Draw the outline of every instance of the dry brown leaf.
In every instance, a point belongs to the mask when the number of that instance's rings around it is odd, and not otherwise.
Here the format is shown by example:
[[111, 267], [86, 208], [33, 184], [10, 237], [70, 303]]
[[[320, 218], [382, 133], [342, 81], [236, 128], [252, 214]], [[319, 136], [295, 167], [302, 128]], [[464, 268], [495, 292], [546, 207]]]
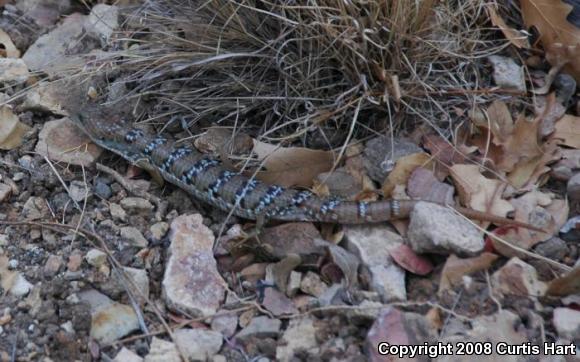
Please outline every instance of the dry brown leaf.
[[[520, 4], [523, 17], [525, 23], [528, 28], [535, 27], [538, 31], [540, 36], [539, 39], [547, 52], [547, 58], [553, 66], [558, 66], [557, 62], [561, 62], [563, 57], [568, 63], [564, 69], [571, 73], [580, 82], [580, 49], [578, 46], [580, 43], [580, 29], [571, 24], [566, 18], [574, 7], [560, 0], [522, 0]], [[564, 54], [555, 54], [563, 51]]]
[[254, 140], [254, 146], [253, 150], [257, 155], [259, 160], [263, 160], [266, 171], [259, 172], [257, 177], [263, 181], [269, 183], [276, 184], [287, 187], [297, 186], [306, 187], [311, 187], [314, 177], [323, 172], [327, 172], [332, 168], [334, 160], [333, 152], [327, 151], [313, 150], [305, 148], [293, 147], [284, 148]]
[[538, 142], [538, 127], [540, 122], [540, 118], [536, 118], [531, 122], [526, 119], [524, 115], [520, 115], [516, 121], [514, 126], [513, 133], [508, 137], [506, 141], [501, 143], [503, 147], [504, 153], [502, 158], [498, 164], [498, 168], [503, 171], [509, 172], [512, 171], [519, 162], [525, 162], [535, 158], [541, 156], [541, 147]]
[[496, 254], [485, 252], [480, 255], [472, 258], [462, 259], [454, 255], [450, 255], [446, 261], [442, 271], [438, 294], [444, 292], [442, 291], [450, 290], [460, 284], [463, 276], [482, 270], [488, 269], [498, 257]]
[[5, 293], [11, 289], [16, 280], [18, 273], [14, 271], [9, 270], [9, 259], [4, 256], [0, 256], [0, 286]]
[[577, 149], [580, 149], [580, 117], [569, 115], [564, 115], [555, 125], [555, 131], [551, 138], [556, 140], [559, 144], [563, 145]]
[[493, 135], [492, 142], [497, 145], [502, 145], [514, 131], [514, 121], [507, 105], [502, 100], [496, 100], [488, 107], [487, 111], [489, 123], [489, 127], [491, 130]]
[[506, 38], [515, 46], [519, 48], [530, 48], [530, 45], [526, 35], [508, 26], [503, 19], [499, 15], [496, 10], [492, 5], [488, 5], [487, 10], [491, 20], [492, 24], [500, 29]]
[[573, 294], [580, 293], [580, 266], [577, 266], [572, 270], [568, 273], [560, 277], [553, 280], [549, 283], [548, 288], [546, 294], [554, 296], [565, 296]]
[[0, 108], [0, 149], [7, 150], [13, 149], [21, 145], [24, 136], [30, 129], [30, 127], [20, 122], [17, 116], [13, 112], [11, 107], [6, 105], [1, 107]]
[[561, 159], [561, 149], [552, 141], [548, 141], [542, 146], [543, 150], [542, 154], [539, 156], [524, 162], [520, 162], [508, 176], [508, 180], [512, 186], [519, 190], [530, 189], [533, 187], [542, 183], [541, 177], [551, 171], [551, 168], [546, 165]]
[[0, 43], [3, 47], [3, 51], [4, 51], [6, 55], [5, 57], [8, 58], [20, 58], [21, 53], [20, 52], [14, 44], [11, 39], [11, 38], [4, 30], [0, 29]]
[[462, 164], [452, 166], [450, 171], [463, 204], [475, 210], [485, 212], [504, 217], [513, 210], [513, 206], [507, 201], [502, 199], [502, 195], [507, 185], [507, 184], [499, 180], [489, 179], [482, 175], [477, 165], [469, 165]]
[[400, 158], [396, 162], [394, 169], [389, 174], [382, 187], [383, 195], [388, 198], [390, 196], [397, 185], [406, 185], [409, 178], [413, 171], [418, 167], [425, 167], [429, 165], [432, 157], [425, 153], [415, 153]]

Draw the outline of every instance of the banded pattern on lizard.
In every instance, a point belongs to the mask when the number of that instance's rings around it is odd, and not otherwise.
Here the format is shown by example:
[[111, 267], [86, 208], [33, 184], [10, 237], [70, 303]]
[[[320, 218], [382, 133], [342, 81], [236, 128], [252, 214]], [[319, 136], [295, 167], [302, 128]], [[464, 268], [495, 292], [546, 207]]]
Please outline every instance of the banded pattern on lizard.
[[[86, 109], [70, 116], [72, 120], [98, 145], [119, 155], [133, 163], [144, 160], [157, 169], [165, 180], [181, 188], [198, 199], [226, 211], [233, 210], [234, 215], [253, 220], [260, 218], [288, 221], [311, 221], [350, 224], [381, 222], [408, 217], [416, 204], [422, 200], [385, 200], [370, 202], [341, 200], [335, 197], [321, 198], [308, 191], [284, 188], [280, 186], [266, 184], [225, 168], [220, 160], [212, 156], [201, 153], [193, 148], [179, 145], [160, 136], [146, 134], [142, 130], [133, 128], [117, 115], [105, 116], [102, 111]], [[537, 228], [521, 222], [461, 207], [452, 207], [469, 218], [500, 224], [510, 224], [536, 230]]]

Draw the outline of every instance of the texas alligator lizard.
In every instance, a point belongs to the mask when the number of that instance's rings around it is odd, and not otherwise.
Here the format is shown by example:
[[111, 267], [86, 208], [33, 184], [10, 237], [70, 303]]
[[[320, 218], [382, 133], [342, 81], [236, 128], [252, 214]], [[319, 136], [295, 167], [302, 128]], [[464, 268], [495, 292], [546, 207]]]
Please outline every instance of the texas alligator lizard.
[[[201, 153], [193, 148], [178, 145], [161, 136], [150, 135], [137, 128], [133, 128], [117, 115], [110, 117], [94, 110], [85, 109], [70, 116], [96, 144], [119, 155], [133, 163], [144, 160], [157, 169], [165, 180], [178, 186], [198, 199], [226, 211], [233, 210], [234, 215], [253, 220], [261, 218], [290, 221], [312, 221], [349, 224], [380, 222], [408, 217], [415, 206], [421, 200], [386, 200], [371, 202], [342, 200], [334, 197], [322, 198], [310, 192], [270, 185], [231, 171], [224, 167], [218, 158]], [[498, 224], [510, 224], [533, 229], [537, 228], [521, 222], [469, 209], [453, 207], [466, 217]]]

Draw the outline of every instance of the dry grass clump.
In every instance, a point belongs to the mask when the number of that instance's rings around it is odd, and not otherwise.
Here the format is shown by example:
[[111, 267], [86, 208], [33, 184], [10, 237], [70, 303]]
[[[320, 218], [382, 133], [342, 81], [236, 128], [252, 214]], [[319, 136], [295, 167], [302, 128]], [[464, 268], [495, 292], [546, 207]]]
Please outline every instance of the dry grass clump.
[[124, 82], [132, 89], [126, 96], [151, 105], [148, 116], [165, 122], [180, 121], [252, 126], [255, 132], [268, 140], [307, 140], [309, 135], [323, 133], [324, 142], [333, 147], [354, 137], [363, 137], [372, 132], [383, 132], [390, 126], [415, 125], [417, 120], [430, 122], [445, 130], [454, 115], [449, 114], [455, 105], [465, 109], [475, 101], [475, 93], [461, 91], [481, 87], [479, 60], [503, 45], [491, 41], [486, 28], [485, 0], [436, 1], [432, 0], [318, 0], [304, 1], [282, 0], [261, 1], [253, 0], [149, 0], [132, 13], [127, 22], [132, 28], [117, 45], [116, 62], [121, 68]]

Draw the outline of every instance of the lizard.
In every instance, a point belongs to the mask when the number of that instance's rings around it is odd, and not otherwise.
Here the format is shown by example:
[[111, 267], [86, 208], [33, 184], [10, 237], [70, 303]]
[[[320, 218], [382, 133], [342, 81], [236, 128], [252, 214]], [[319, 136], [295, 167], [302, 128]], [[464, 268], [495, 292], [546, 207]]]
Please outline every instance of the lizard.
[[[95, 144], [120, 156], [135, 165], [144, 160], [156, 170], [167, 181], [179, 187], [194, 197], [212, 206], [246, 219], [256, 220], [261, 224], [264, 220], [301, 221], [346, 224], [356, 224], [385, 222], [409, 217], [416, 204], [425, 200], [407, 200], [387, 199], [369, 202], [344, 200], [337, 197], [320, 197], [309, 191], [267, 184], [229, 169], [218, 157], [202, 153], [194, 148], [175, 143], [160, 135], [149, 134], [138, 128], [133, 127], [125, 118], [118, 115], [110, 115], [94, 106], [81, 108], [68, 116]], [[451, 207], [466, 217], [481, 221], [502, 225], [512, 225], [538, 231], [542, 230], [526, 223], [471, 209], [455, 206], [438, 204]]]

